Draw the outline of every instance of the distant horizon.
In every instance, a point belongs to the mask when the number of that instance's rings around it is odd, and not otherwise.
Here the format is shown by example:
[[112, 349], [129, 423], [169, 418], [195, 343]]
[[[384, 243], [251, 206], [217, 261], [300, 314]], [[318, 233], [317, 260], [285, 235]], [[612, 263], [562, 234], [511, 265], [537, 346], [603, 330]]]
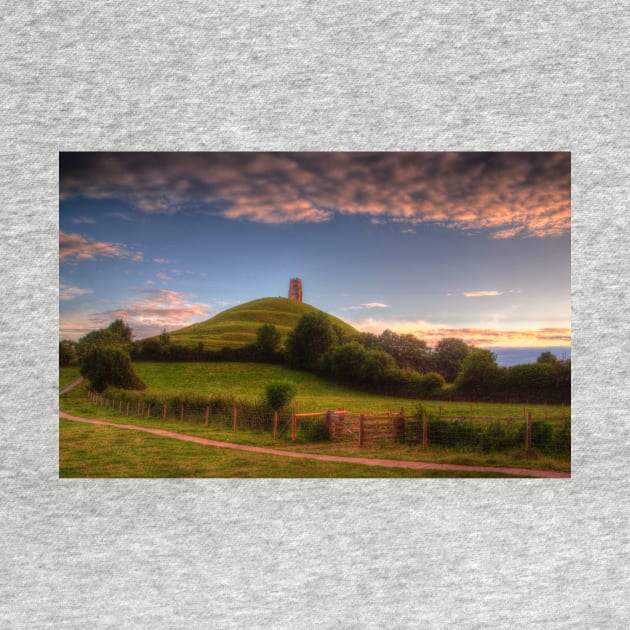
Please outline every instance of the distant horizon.
[[411, 333], [432, 345], [442, 337], [459, 337], [480, 347], [570, 347], [570, 153], [477, 153], [60, 153], [60, 338], [75, 339], [120, 317], [126, 321], [139, 339], [204, 321], [232, 306], [265, 296], [287, 296], [290, 277], [302, 278], [304, 301], [345, 321], [361, 331]]

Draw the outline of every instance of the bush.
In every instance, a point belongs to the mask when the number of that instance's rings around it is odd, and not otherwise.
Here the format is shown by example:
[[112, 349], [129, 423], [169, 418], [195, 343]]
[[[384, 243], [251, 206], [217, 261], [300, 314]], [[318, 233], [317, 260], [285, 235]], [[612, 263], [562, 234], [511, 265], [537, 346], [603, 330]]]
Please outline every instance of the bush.
[[298, 389], [294, 383], [286, 380], [278, 380], [268, 383], [265, 389], [265, 401], [268, 406], [275, 411], [278, 411], [289, 403], [296, 394]]
[[325, 418], [319, 417], [310, 418], [308, 417], [299, 418], [298, 428], [299, 426], [299, 434], [308, 442], [326, 441], [330, 439], [330, 433]]
[[128, 352], [119, 346], [94, 345], [90, 348], [81, 360], [81, 374], [89, 380], [93, 389], [99, 392], [103, 391], [109, 386], [125, 389], [145, 389], [145, 385], [136, 374]]

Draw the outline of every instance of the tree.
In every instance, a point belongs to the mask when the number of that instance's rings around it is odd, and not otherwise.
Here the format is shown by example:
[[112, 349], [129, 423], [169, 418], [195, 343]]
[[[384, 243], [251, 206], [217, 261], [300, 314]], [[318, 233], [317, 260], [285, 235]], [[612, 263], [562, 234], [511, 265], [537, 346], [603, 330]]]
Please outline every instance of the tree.
[[353, 340], [356, 341], [368, 350], [383, 350], [381, 342], [378, 336], [372, 333], [362, 332], [354, 336]]
[[352, 384], [360, 384], [364, 379], [364, 368], [367, 352], [358, 342], [352, 342], [346, 344], [334, 347], [330, 352], [326, 359], [327, 368], [334, 380], [345, 383]]
[[265, 401], [268, 406], [275, 411], [278, 411], [288, 404], [297, 392], [297, 387], [293, 382], [286, 380], [276, 380], [278, 381], [273, 381], [266, 385], [265, 392]]
[[128, 352], [119, 345], [108, 345], [94, 344], [82, 358], [80, 370], [82, 375], [88, 379], [95, 390], [101, 392], [109, 386], [117, 387], [123, 389], [145, 389], [145, 385], [136, 374]]
[[257, 353], [264, 359], [270, 359], [276, 354], [279, 348], [281, 339], [281, 334], [273, 324], [266, 324], [258, 328], [255, 345]]
[[537, 363], [543, 363], [548, 364], [555, 365], [558, 361], [557, 357], [553, 353], [546, 351], [540, 354], [537, 359]]
[[291, 366], [317, 371], [321, 369], [321, 359], [330, 348], [338, 343], [338, 337], [327, 315], [321, 311], [303, 315], [298, 322], [294, 330], [289, 334], [286, 344], [286, 352], [288, 361]]
[[363, 370], [363, 376], [366, 383], [374, 385], [381, 385], [385, 378], [387, 371], [395, 368], [396, 364], [394, 358], [388, 353], [382, 350], [368, 350], [365, 355]]
[[121, 319], [117, 319], [110, 324], [107, 329], [113, 334], [119, 336], [123, 341], [128, 343], [132, 341], [133, 333], [132, 329]]
[[474, 348], [468, 354], [462, 362], [460, 371], [455, 381], [456, 388], [468, 396], [472, 396], [479, 399], [484, 398], [495, 393], [502, 386], [503, 376], [503, 372], [496, 362], [496, 355], [488, 350]]
[[411, 334], [400, 335], [390, 330], [385, 330], [379, 337], [382, 349], [392, 355], [396, 361], [397, 365], [401, 368], [411, 369], [420, 372], [426, 372], [432, 369], [432, 357], [425, 341], [419, 339]]
[[170, 356], [171, 350], [170, 336], [165, 328], [163, 328], [159, 338], [160, 348], [160, 352], [162, 357], [166, 358]]
[[440, 339], [433, 353], [436, 370], [451, 384], [456, 378], [461, 366], [463, 360], [467, 356], [471, 349], [462, 339], [451, 337]]
[[72, 365], [77, 362], [76, 342], [68, 340], [63, 340], [59, 342], [59, 366], [62, 367]]
[[132, 349], [132, 344], [131, 340], [133, 335], [131, 328], [125, 324], [122, 319], [117, 319], [110, 324], [107, 328], [91, 331], [79, 340], [77, 346], [77, 352], [80, 358], [84, 357], [90, 350], [94, 346], [120, 346], [130, 353]]

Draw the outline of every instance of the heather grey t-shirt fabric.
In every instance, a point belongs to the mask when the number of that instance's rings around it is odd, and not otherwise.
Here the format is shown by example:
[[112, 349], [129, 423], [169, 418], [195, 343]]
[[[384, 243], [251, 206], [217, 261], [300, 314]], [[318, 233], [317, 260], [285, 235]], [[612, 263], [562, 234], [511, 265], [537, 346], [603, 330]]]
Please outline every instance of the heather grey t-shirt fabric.
[[[0, 25], [2, 246], [1, 413], [0, 626], [10, 628], [251, 628], [508, 628], [626, 628], [628, 621], [628, 376], [627, 208], [628, 202], [628, 4], [624, 2], [498, 3], [201, 2], [91, 3], [42, 1], [6, 4]], [[573, 475], [571, 480], [89, 480], [59, 480], [57, 467], [58, 157], [59, 150], [264, 150], [563, 150], [572, 151]]]

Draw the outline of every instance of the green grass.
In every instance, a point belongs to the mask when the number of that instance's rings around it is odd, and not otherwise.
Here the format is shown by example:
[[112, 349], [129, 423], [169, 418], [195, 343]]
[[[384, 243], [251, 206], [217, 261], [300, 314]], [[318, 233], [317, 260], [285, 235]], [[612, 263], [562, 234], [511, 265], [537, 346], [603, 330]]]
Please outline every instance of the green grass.
[[[355, 412], [365, 412], [374, 413], [404, 409], [406, 413], [412, 414], [420, 401], [360, 392], [337, 385], [310, 373], [291, 369], [284, 366], [254, 363], [231, 363], [227, 362], [205, 363], [198, 362], [170, 363], [138, 362], [135, 367], [139, 375], [151, 390], [167, 393], [184, 392], [195, 392], [200, 394], [233, 396], [251, 400], [263, 397], [265, 385], [274, 379], [289, 379], [297, 385], [298, 393], [292, 404], [300, 412], [314, 412], [340, 408]], [[557, 405], [422, 401], [429, 412], [437, 414], [440, 410], [446, 415], [471, 415], [480, 416], [523, 418], [524, 409], [531, 411], [534, 420], [558, 420], [569, 417], [570, 408]]]
[[69, 385], [74, 381], [79, 378], [80, 374], [78, 366], [71, 366], [67, 367], [59, 368], [59, 388], [60, 390]]
[[[307, 313], [322, 312], [313, 306], [283, 298], [262, 298], [225, 310], [208, 320], [169, 333], [172, 344], [195, 348], [200, 341], [206, 350], [220, 350], [225, 347], [235, 348], [255, 342], [258, 328], [265, 324], [273, 324], [281, 334], [281, 341], [283, 345], [288, 334], [297, 324], [301, 316]], [[356, 330], [338, 318], [328, 315], [334, 324], [338, 325], [349, 334], [357, 334]]]
[[[417, 446], [409, 446], [396, 443], [375, 444], [359, 449], [356, 444], [333, 442], [325, 442], [307, 445], [302, 442], [291, 443], [287, 435], [276, 440], [272, 434], [241, 430], [235, 432], [230, 428], [211, 425], [207, 427], [201, 422], [182, 422], [170, 419], [165, 422], [161, 419], [122, 415], [110, 408], [95, 405], [86, 398], [86, 384], [84, 383], [60, 397], [60, 406], [63, 411], [82, 417], [103, 419], [122, 424], [134, 424], [140, 426], [167, 429], [171, 431], [213, 439], [241, 444], [282, 448], [305, 452], [360, 457], [375, 457], [379, 458], [470, 465], [505, 466], [570, 471], [570, 462], [566, 460], [540, 455], [533, 459], [525, 459], [523, 452], [493, 453], [463, 452], [440, 448], [431, 448], [423, 450]], [[157, 364], [163, 366], [172, 364]]]
[[509, 477], [499, 473], [462, 473], [458, 471], [441, 471], [394, 469], [353, 464], [299, 460], [263, 454], [240, 452], [183, 442], [176, 440], [113, 427], [102, 427], [78, 423], [60, 419], [59, 477], [115, 477], [196, 477], [287, 477], [310, 478], [335, 477], [340, 478], [395, 477], [399, 478], [436, 477]]

